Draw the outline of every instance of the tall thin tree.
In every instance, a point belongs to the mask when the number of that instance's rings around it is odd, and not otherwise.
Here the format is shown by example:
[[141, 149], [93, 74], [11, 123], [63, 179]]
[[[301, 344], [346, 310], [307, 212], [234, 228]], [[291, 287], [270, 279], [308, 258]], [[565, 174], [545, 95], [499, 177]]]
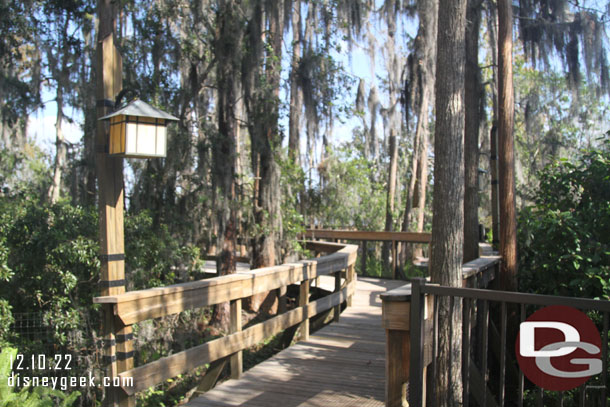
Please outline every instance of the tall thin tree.
[[[429, 117], [430, 106], [434, 104], [434, 91], [437, 48], [436, 44], [438, 9], [438, 0], [418, 0], [417, 5], [419, 20], [419, 26], [412, 54], [408, 59], [407, 66], [409, 72], [403, 96], [403, 102], [405, 109], [405, 117], [409, 120], [409, 110], [413, 109], [416, 113], [417, 121], [414, 139], [411, 169], [411, 176], [406, 184], [407, 194], [401, 231], [408, 231], [412, 220], [412, 209], [418, 206], [417, 231], [423, 231], [424, 222], [427, 181]], [[401, 263], [409, 260], [411, 251], [407, 250], [407, 245], [402, 244], [400, 253]], [[417, 200], [414, 204], [416, 186], [419, 186]]]
[[[217, 25], [218, 29], [214, 49], [217, 62], [218, 104], [217, 111], [218, 133], [212, 143], [213, 165], [213, 178], [218, 190], [217, 196], [219, 209], [217, 208], [218, 242], [217, 270], [218, 275], [223, 275], [235, 273], [236, 226], [235, 202], [235, 170], [236, 162], [237, 124], [235, 108], [238, 97], [238, 81], [240, 77], [242, 31], [240, 17], [240, 11], [236, 2], [232, 0], [220, 0], [217, 15]], [[228, 302], [216, 306], [214, 318], [224, 329], [228, 328], [230, 312]]]
[[290, 100], [289, 123], [289, 135], [288, 148], [290, 158], [296, 163], [300, 163], [300, 127], [302, 108], [302, 91], [299, 86], [298, 75], [299, 65], [302, 55], [302, 41], [301, 0], [294, 1], [291, 20], [292, 28], [292, 50], [290, 80]]
[[513, 129], [514, 123], [514, 96], [512, 70], [512, 35], [513, 29], [512, 0], [498, 0], [498, 20], [499, 24], [498, 37], [498, 127], [498, 155], [499, 177], [499, 216], [501, 220], [500, 231], [500, 253], [502, 260], [499, 279], [501, 288], [505, 290], [515, 290], [517, 286], [517, 257], [516, 214]]
[[[464, 95], [466, 0], [440, 0], [439, 5], [437, 45], [437, 77], [444, 80], [436, 82], [436, 104], [435, 153], [434, 166], [435, 170], [433, 212], [432, 237], [429, 268], [432, 282], [448, 286], [461, 286], [462, 277], [464, 174], [463, 148], [464, 126]], [[460, 336], [451, 333], [461, 332], [461, 303], [456, 301], [454, 309], [450, 313], [449, 299], [445, 298], [438, 301], [439, 320], [438, 345], [438, 357], [436, 361], [436, 370], [437, 374], [435, 388], [438, 406], [462, 406], [462, 379], [461, 364], [462, 356]]]
[[479, 33], [481, 22], [481, 7], [483, 0], [468, 0], [467, 13], [466, 41], [465, 94], [465, 125], [464, 148], [465, 174], [464, 221], [464, 263], [478, 258], [478, 246], [479, 234], [478, 225], [479, 193], [478, 188], [479, 150], [479, 135], [482, 112], [482, 99], [483, 92], [478, 61], [479, 49]]

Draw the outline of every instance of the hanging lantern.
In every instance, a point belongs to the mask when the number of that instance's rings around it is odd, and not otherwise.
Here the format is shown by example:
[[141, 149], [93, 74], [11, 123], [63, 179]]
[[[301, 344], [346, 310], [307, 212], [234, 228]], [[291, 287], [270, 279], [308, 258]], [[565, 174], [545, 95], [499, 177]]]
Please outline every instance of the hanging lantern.
[[150, 105], [140, 100], [135, 100], [113, 113], [98, 119], [100, 120], [110, 120], [109, 154], [129, 158], [153, 158], [166, 156], [167, 142], [167, 125], [169, 121], [178, 121], [177, 118]]

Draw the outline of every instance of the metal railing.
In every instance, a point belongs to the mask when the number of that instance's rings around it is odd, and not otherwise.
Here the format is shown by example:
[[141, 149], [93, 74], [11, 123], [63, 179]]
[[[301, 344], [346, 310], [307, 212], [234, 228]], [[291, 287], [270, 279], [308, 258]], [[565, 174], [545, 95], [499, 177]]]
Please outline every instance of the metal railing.
[[[478, 348], [482, 379], [483, 389], [479, 389], [478, 405], [504, 405], [506, 388], [506, 364], [507, 342], [507, 330], [507, 304], [517, 304], [520, 309], [520, 321], [524, 322], [526, 314], [526, 305], [543, 306], [559, 305], [568, 306], [588, 311], [596, 311], [602, 314], [601, 348], [602, 370], [600, 374], [602, 386], [592, 386], [601, 390], [601, 404], [594, 404], [600, 407], [607, 407], [608, 340], [610, 301], [510, 292], [482, 289], [449, 287], [427, 284], [425, 279], [416, 278], [411, 281], [410, 310], [410, 339], [411, 347], [409, 369], [409, 407], [422, 407], [425, 397], [424, 373], [425, 363], [424, 347], [432, 339], [432, 357], [428, 359], [432, 372], [432, 381], [435, 376], [435, 362], [438, 352], [438, 323], [439, 301], [442, 297], [449, 297], [449, 320], [457, 308], [462, 310], [462, 355], [463, 405], [468, 407], [471, 390], [471, 350], [472, 316], [476, 314], [476, 323], [482, 323], [481, 330], [482, 336]], [[498, 380], [496, 396], [489, 392], [487, 376], [490, 323], [490, 304], [499, 304], [500, 339], [499, 373], [493, 378]], [[524, 373], [519, 368], [518, 381], [517, 402], [519, 406], [523, 406], [524, 385]], [[594, 405], [586, 403], [586, 389], [582, 389], [579, 405]], [[426, 317], [432, 318], [432, 332], [427, 332]], [[543, 406], [543, 392], [538, 389], [538, 405]], [[432, 310], [426, 310], [426, 304], [432, 303]], [[432, 405], [436, 405], [435, 400], [430, 400]], [[461, 307], [455, 301], [462, 301]], [[433, 296], [431, 301], [426, 295]]]

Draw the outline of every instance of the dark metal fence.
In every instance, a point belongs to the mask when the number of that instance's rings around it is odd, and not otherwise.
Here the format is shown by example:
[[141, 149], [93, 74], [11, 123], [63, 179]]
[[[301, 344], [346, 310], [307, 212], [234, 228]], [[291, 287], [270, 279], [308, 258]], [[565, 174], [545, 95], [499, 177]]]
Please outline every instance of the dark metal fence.
[[[602, 347], [601, 351], [602, 363], [602, 371], [599, 376], [601, 384], [581, 388], [578, 406], [592, 406], [607, 407], [608, 359], [608, 341], [610, 301], [520, 293], [493, 290], [449, 287], [429, 284], [422, 278], [412, 278], [410, 317], [411, 343], [409, 385], [409, 407], [422, 407], [424, 398], [424, 378], [425, 308], [425, 295], [433, 295], [433, 304], [432, 359], [431, 367], [432, 384], [436, 373], [435, 367], [438, 350], [438, 310], [439, 298], [448, 296], [450, 320], [457, 307], [455, 301], [462, 301], [462, 356], [463, 406], [473, 405], [469, 398], [472, 391], [470, 358], [471, 352], [479, 352], [478, 357], [483, 380], [483, 389], [479, 394], [483, 400], [477, 400], [479, 406], [495, 405], [504, 407], [506, 387], [506, 365], [507, 343], [512, 347], [515, 342], [507, 342], [507, 304], [517, 304], [520, 309], [520, 322], [526, 319], [526, 305], [540, 306], [563, 305], [583, 310], [600, 312], [602, 316]], [[490, 399], [487, 380], [490, 312], [490, 305], [499, 304], [500, 334], [500, 344], [499, 371], [497, 375], [497, 394]], [[519, 369], [517, 402], [519, 407], [523, 406], [524, 396], [524, 373]], [[600, 402], [593, 404], [586, 400], [586, 389], [595, 389], [601, 392]], [[472, 349], [472, 332], [473, 314], [477, 324], [483, 325], [478, 327], [479, 336], [476, 349]], [[540, 407], [544, 405], [542, 389], [538, 388], [537, 403]], [[563, 394], [559, 394], [560, 405], [563, 405]], [[429, 400], [428, 405], [436, 405], [435, 400]]]

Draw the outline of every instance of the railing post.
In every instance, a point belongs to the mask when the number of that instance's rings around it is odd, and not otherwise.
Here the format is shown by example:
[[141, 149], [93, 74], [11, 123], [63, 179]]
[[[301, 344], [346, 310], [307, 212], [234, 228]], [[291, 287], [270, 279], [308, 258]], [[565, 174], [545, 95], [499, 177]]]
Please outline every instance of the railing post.
[[[232, 334], [238, 332], [242, 330], [242, 299], [235, 299], [230, 302], [230, 333]], [[239, 351], [234, 354], [230, 356], [230, 361], [231, 379], [238, 379], [241, 377], [243, 370], [243, 351]]]
[[367, 269], [366, 269], [368, 254], [367, 241], [363, 239], [362, 244], [362, 264], [361, 262], [362, 270], [362, 274], [363, 276], [367, 276]]
[[308, 309], [309, 299], [310, 279], [305, 279], [307, 280], [301, 281], [300, 287], [299, 302], [299, 306], [304, 307], [304, 313], [305, 319], [301, 322], [300, 327], [300, 340], [309, 340], [309, 320]]
[[392, 240], [391, 255], [392, 272], [393, 278], [395, 281], [398, 277], [398, 272], [397, 251], [397, 242], [394, 240]]
[[356, 278], [355, 266], [355, 262], [354, 264], [349, 266], [347, 270], [346, 277], [346, 285], [348, 288], [347, 306], [350, 307], [352, 306], [353, 296], [353, 292], [350, 292], [349, 289], [350, 284], [355, 283]]
[[[115, 322], [113, 305], [108, 304], [104, 304], [103, 309], [102, 338], [102, 361], [105, 368], [105, 375], [112, 378], [118, 376], [118, 368], [116, 360], [116, 343], [114, 326]], [[119, 402], [119, 394], [114, 388], [108, 388], [104, 389], [105, 395], [104, 402], [104, 406], [118, 406]]]
[[113, 304], [105, 304], [103, 308], [103, 337], [102, 341], [103, 353], [103, 363], [106, 367], [106, 373], [107, 377], [111, 378], [112, 383], [105, 390], [105, 405], [110, 406], [131, 407], [135, 406], [135, 398], [127, 395], [120, 385], [115, 385], [114, 381], [118, 378], [120, 373], [134, 368], [133, 355], [133, 335], [131, 325], [124, 325], [120, 319], [115, 316]]
[[424, 365], [423, 354], [424, 336], [425, 296], [422, 292], [422, 287], [426, 284], [426, 280], [422, 278], [414, 278], [411, 282], [411, 300], [410, 319], [411, 345], [409, 383], [409, 407], [423, 407], [423, 382]]
[[386, 331], [385, 374], [386, 379], [385, 388], [385, 397], [386, 407], [401, 407], [405, 404], [407, 383], [409, 376], [409, 358], [411, 347], [410, 340], [409, 321], [410, 293], [406, 293], [406, 297], [398, 299], [391, 297], [381, 296], [383, 302], [382, 309], [382, 323]]
[[[339, 271], [335, 273], [335, 284], [334, 293], [337, 293], [341, 291], [341, 277], [342, 271]], [[339, 322], [340, 318], [341, 306], [341, 302], [336, 306], [334, 308], [334, 312], [333, 321], [335, 322]]]
[[276, 292], [278, 299], [278, 306], [277, 313], [278, 315], [286, 312], [287, 308], [287, 288], [286, 286], [282, 286], [276, 290]]
[[[133, 335], [132, 326], [130, 325], [125, 325], [116, 317], [117, 322], [115, 339], [116, 341], [116, 355], [118, 371], [120, 373], [133, 369], [134, 365]], [[130, 397], [120, 405], [124, 406], [135, 406], [135, 397]]]

